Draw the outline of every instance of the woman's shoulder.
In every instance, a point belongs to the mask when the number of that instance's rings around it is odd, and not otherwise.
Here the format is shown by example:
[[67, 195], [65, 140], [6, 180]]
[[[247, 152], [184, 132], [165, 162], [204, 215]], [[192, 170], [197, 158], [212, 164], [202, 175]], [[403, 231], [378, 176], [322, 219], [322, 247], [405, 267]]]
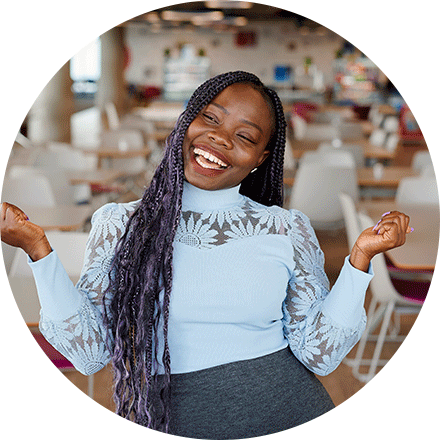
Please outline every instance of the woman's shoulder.
[[105, 204], [95, 211], [92, 217], [92, 224], [102, 223], [107, 224], [110, 222], [113, 223], [120, 223], [121, 225], [125, 225], [132, 213], [136, 210], [140, 203], [140, 200], [130, 202], [126, 203], [117, 203], [113, 202]]
[[287, 230], [288, 231], [294, 231], [298, 229], [303, 230], [311, 228], [310, 221], [306, 215], [300, 211], [295, 209], [287, 209], [275, 205], [271, 206], [267, 206], [247, 198], [247, 204], [249, 208], [253, 211], [258, 212], [260, 217], [262, 212], [263, 212], [277, 220], [283, 223]]

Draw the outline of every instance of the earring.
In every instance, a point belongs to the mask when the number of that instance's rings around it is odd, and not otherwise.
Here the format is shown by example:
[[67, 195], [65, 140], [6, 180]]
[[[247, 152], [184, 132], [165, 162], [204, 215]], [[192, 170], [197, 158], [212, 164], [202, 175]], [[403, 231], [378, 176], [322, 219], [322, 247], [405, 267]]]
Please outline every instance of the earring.
[[255, 167], [257, 168], [255, 168], [250, 172], [253, 173], [259, 168]]

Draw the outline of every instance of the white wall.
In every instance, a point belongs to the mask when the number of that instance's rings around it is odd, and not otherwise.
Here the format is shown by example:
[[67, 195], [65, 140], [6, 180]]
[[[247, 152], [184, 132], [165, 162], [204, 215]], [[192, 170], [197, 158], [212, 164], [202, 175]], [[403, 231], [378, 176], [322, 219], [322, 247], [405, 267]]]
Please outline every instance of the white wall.
[[[192, 43], [198, 49], [203, 48], [212, 63], [212, 75], [231, 70], [248, 70], [259, 76], [264, 83], [271, 84], [273, 77], [273, 69], [276, 64], [288, 64], [294, 68], [302, 68], [304, 57], [311, 56], [318, 70], [323, 71], [326, 84], [332, 84], [332, 62], [335, 56], [335, 52], [341, 47], [342, 39], [337, 35], [328, 30], [327, 36], [313, 35], [304, 36], [300, 34], [293, 24], [276, 22], [260, 22], [248, 27], [242, 30], [257, 32], [257, 45], [251, 48], [240, 48], [235, 45], [235, 33], [217, 33], [205, 30], [188, 31], [152, 33], [139, 26], [133, 26], [126, 28], [126, 43], [130, 53], [131, 61], [125, 73], [128, 82], [136, 84], [161, 86], [164, 52], [166, 48], [175, 49], [179, 43]], [[295, 50], [289, 50], [287, 45], [291, 42], [295, 44]]]

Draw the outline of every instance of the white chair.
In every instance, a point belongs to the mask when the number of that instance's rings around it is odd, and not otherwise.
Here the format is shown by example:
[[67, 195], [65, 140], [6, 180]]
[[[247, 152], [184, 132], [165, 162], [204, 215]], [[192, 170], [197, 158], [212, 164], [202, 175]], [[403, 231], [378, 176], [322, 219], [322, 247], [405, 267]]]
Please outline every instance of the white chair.
[[344, 166], [354, 168], [356, 167], [356, 163], [353, 154], [349, 151], [335, 148], [331, 149], [322, 149], [318, 148], [318, 150], [312, 151], [308, 151], [303, 154], [301, 158], [301, 163], [305, 163], [316, 162], [322, 163], [328, 166]]
[[349, 250], [350, 252], [361, 232], [361, 230], [354, 200], [351, 196], [345, 193], [339, 193], [339, 200], [341, 204], [342, 211], [344, 219], [346, 233]]
[[7, 243], [1, 242], [1, 247], [3, 259], [5, 265], [6, 273], [9, 274], [11, 268], [15, 253], [16, 248], [6, 244]]
[[325, 111], [317, 112], [313, 117], [313, 121], [317, 123], [329, 123], [335, 125], [341, 124], [343, 121], [343, 116], [340, 112], [336, 111], [332, 111], [328, 110], [330, 111]]
[[4, 179], [2, 195], [2, 200], [19, 206], [24, 205], [46, 207], [52, 207], [56, 205], [55, 196], [49, 181], [48, 178], [42, 175], [26, 175], [28, 176], [14, 177], [16, 178], [8, 177]]
[[7, 169], [14, 165], [33, 165], [43, 149], [42, 147], [37, 147], [25, 148], [20, 144], [14, 142], [8, 162]]
[[290, 170], [295, 170], [297, 164], [295, 159], [290, 141], [286, 138], [285, 152], [284, 157], [284, 168]]
[[87, 154], [79, 149], [74, 147], [70, 144], [61, 142], [48, 142], [46, 155], [52, 155], [52, 161], [56, 162], [58, 166], [64, 169], [81, 171], [86, 170], [97, 170], [98, 159], [92, 154]]
[[120, 122], [117, 110], [115, 104], [112, 102], [107, 102], [104, 106], [104, 111], [107, 118], [108, 126], [110, 130], [117, 130], [120, 126]]
[[425, 166], [433, 166], [433, 163], [429, 152], [427, 151], [419, 151], [414, 154], [414, 155], [411, 162], [411, 166], [414, 171], [421, 172]]
[[339, 138], [343, 140], [357, 139], [361, 139], [364, 137], [362, 128], [361, 124], [357, 123], [343, 122], [338, 125], [339, 134]]
[[[39, 319], [40, 308], [41, 308], [31, 270], [28, 263], [28, 257], [23, 250], [16, 248], [14, 257], [10, 271], [8, 275], [9, 280], [13, 294], [23, 318], [30, 327], [35, 327]], [[84, 232], [70, 232], [48, 231], [46, 235], [52, 248], [56, 250], [61, 262], [73, 283], [78, 281], [83, 265], [85, 250], [89, 234]], [[88, 396], [93, 397], [94, 376], [92, 375], [88, 377]]]
[[398, 145], [400, 139], [398, 134], [394, 133], [392, 134], [388, 134], [383, 145], [386, 150], [392, 152], [394, 152], [396, 149]]
[[402, 204], [424, 205], [422, 204], [439, 205], [439, 198], [437, 184], [435, 176], [420, 176], [416, 177], [407, 177], [400, 180], [396, 194], [396, 202]]
[[8, 177], [21, 179], [21, 177], [32, 176], [43, 176], [47, 178], [50, 183], [54, 196], [56, 205], [70, 205], [75, 203], [74, 188], [70, 183], [63, 169], [58, 169], [38, 168], [31, 166], [27, 166], [13, 165], [8, 172]]
[[150, 121], [146, 120], [141, 116], [133, 114], [127, 114], [120, 117], [116, 108], [113, 102], [109, 102], [104, 107], [109, 127], [109, 131], [128, 130], [140, 131], [142, 133], [144, 140], [144, 144], [149, 144], [149, 148], [156, 147], [156, 145], [150, 143], [153, 141], [157, 144], [155, 137], [156, 130], [154, 124]]
[[353, 156], [355, 163], [356, 167], [361, 167], [365, 166], [365, 156], [364, 151], [361, 145], [353, 144], [347, 144], [343, 143], [340, 147], [335, 147], [330, 143], [321, 143], [318, 148], [318, 151], [345, 151], [350, 152]]
[[379, 147], [383, 147], [385, 143], [387, 136], [387, 135], [386, 131], [380, 128], [375, 128], [372, 132], [369, 137], [369, 142], [373, 145]]
[[425, 165], [422, 169], [420, 173], [420, 176], [423, 177], [434, 177], [435, 179], [435, 172], [434, 165], [432, 164], [428, 165]]
[[[46, 236], [52, 248], [56, 250], [62, 264], [71, 279], [75, 284], [78, 280], [83, 266], [86, 245], [89, 235], [87, 232], [73, 232], [51, 231], [47, 231]], [[9, 275], [10, 277], [19, 276], [32, 276], [32, 272], [28, 264], [27, 255], [21, 249], [17, 249], [14, 258]]]
[[[63, 171], [67, 170], [72, 171], [80, 171], [93, 170], [97, 168], [97, 158], [93, 155], [87, 155], [79, 149], [75, 149], [68, 144], [55, 142], [49, 142], [47, 146], [46, 150], [40, 154], [34, 164], [38, 168], [51, 171], [56, 170]], [[91, 191], [89, 185], [83, 184], [85, 185], [75, 185], [72, 190], [75, 203], [81, 203], [90, 201], [91, 197]]]
[[33, 148], [35, 147], [31, 141], [25, 136], [21, 133], [19, 132], [16, 137], [15, 142], [17, 143], [24, 148]]
[[368, 118], [375, 127], [380, 127], [380, 126], [383, 122], [385, 117], [384, 114], [380, 113], [378, 106], [373, 105], [370, 110], [369, 115], [368, 113]]
[[293, 129], [294, 138], [299, 140], [304, 139], [307, 128], [307, 123], [304, 119], [297, 115], [293, 114], [291, 118], [292, 125]]
[[[403, 290], [404, 296], [397, 291], [392, 282], [388, 272], [384, 254], [377, 254], [372, 260], [374, 276], [370, 282], [369, 288], [372, 295], [372, 299], [367, 312], [367, 327], [360, 340], [354, 359], [347, 359], [343, 361], [352, 367], [354, 377], [363, 382], [367, 382], [373, 378], [377, 372], [377, 368], [386, 364], [388, 360], [380, 358], [385, 341], [402, 342], [405, 337], [397, 335], [400, 329], [399, 321], [392, 323], [392, 315], [399, 316], [408, 314], [418, 315], [424, 300], [411, 295], [411, 289], [421, 285], [417, 282], [405, 281], [407, 288]], [[363, 213], [359, 213], [359, 223], [361, 231], [374, 225], [374, 221]], [[375, 341], [375, 346], [372, 358], [366, 359], [365, 354], [366, 345], [368, 341]], [[368, 373], [361, 373], [361, 366], [368, 366]], [[381, 323], [379, 335], [372, 334]], [[423, 288], [427, 287], [426, 282]]]
[[144, 143], [148, 143], [148, 142], [153, 140], [157, 143], [155, 134], [159, 131], [156, 128], [155, 124], [151, 121], [145, 119], [141, 116], [133, 114], [127, 114], [122, 117], [120, 121], [120, 129], [126, 129], [139, 130], [143, 135], [144, 139]]
[[317, 229], [333, 230], [342, 228], [344, 223], [342, 210], [338, 196], [340, 192], [344, 192], [348, 194], [356, 200], [358, 199], [358, 191], [356, 171], [354, 167], [340, 166], [329, 166], [320, 162], [301, 162], [295, 178], [295, 182], [292, 191], [290, 202], [290, 208], [299, 210], [309, 217], [313, 227]]
[[295, 139], [301, 140], [320, 141], [330, 141], [339, 137], [339, 132], [338, 127], [330, 123], [329, 124], [313, 123], [307, 123], [304, 119], [297, 115], [293, 115], [291, 120], [292, 120], [294, 135]]
[[399, 129], [399, 118], [395, 116], [386, 116], [384, 120], [382, 125], [384, 130], [388, 133], [397, 133]]
[[[141, 150], [145, 145], [143, 135], [139, 130], [133, 129], [125, 129], [121, 128], [121, 129], [110, 131], [104, 131], [101, 136], [101, 145], [103, 148], [127, 150]], [[146, 161], [144, 157], [133, 157], [135, 158], [119, 159], [115, 159], [112, 166], [113, 168], [126, 171], [132, 174], [144, 172], [146, 165]]]

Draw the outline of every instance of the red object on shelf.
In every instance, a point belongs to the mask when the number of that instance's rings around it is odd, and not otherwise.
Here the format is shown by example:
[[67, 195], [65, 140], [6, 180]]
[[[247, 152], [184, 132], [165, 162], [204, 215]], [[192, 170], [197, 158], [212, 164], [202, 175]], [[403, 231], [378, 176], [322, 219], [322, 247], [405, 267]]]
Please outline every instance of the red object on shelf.
[[399, 132], [401, 140], [406, 141], [418, 141], [423, 140], [423, 135], [417, 122], [413, 114], [406, 104], [402, 106], [399, 117]]
[[311, 122], [313, 119], [313, 114], [319, 109], [318, 105], [308, 102], [298, 102], [292, 105], [292, 113], [302, 118], [307, 122]]
[[252, 31], [249, 31], [245, 32], [239, 32], [236, 34], [235, 41], [236, 45], [240, 47], [244, 47], [255, 46], [257, 42], [257, 37], [256, 32]]

